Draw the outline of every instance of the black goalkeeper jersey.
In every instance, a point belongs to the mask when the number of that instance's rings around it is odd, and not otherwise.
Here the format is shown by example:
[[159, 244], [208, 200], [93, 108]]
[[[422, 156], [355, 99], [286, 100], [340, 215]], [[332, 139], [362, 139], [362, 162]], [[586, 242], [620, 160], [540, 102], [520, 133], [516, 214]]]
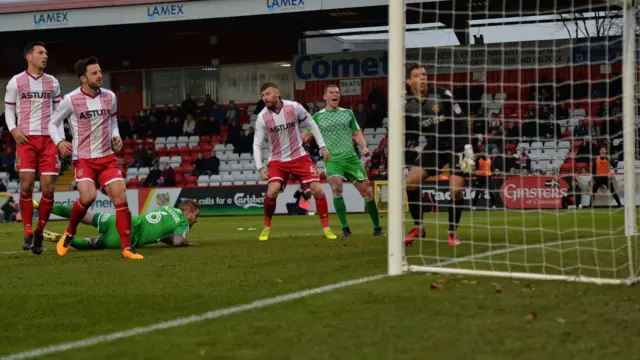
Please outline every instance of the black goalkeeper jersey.
[[450, 91], [443, 88], [428, 86], [428, 96], [419, 101], [409, 90], [406, 97], [405, 114], [406, 141], [418, 144], [420, 136], [424, 136], [427, 142], [422, 151], [424, 152], [445, 150], [456, 152], [463, 152], [465, 144], [470, 144], [469, 128], [467, 118], [462, 112], [461, 108], [454, 100]]

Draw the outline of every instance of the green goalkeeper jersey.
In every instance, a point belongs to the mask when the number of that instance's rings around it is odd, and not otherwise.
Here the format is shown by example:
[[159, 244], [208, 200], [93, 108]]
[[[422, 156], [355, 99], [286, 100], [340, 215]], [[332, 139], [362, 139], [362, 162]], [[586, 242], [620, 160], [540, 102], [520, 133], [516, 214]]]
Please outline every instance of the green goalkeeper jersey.
[[138, 216], [134, 221], [132, 234], [135, 234], [133, 247], [138, 247], [158, 242], [162, 238], [168, 235], [180, 235], [186, 239], [189, 228], [189, 223], [187, 219], [180, 209], [175, 208], [168, 206], [163, 206], [143, 216]]
[[325, 108], [313, 115], [314, 120], [318, 126], [323, 137], [327, 148], [331, 155], [331, 161], [338, 160], [345, 160], [358, 158], [353, 142], [353, 132], [360, 130], [353, 112], [349, 109], [339, 108], [335, 110], [328, 110]]

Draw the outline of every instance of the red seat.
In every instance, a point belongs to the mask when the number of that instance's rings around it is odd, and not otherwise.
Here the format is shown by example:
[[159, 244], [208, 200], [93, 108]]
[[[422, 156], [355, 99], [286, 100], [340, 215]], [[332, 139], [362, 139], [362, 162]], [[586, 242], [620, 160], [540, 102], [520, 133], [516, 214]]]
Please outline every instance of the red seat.
[[132, 155], [134, 151], [134, 149], [132, 148], [125, 148], [124, 150], [124, 154], [125, 156], [130, 155]]
[[138, 138], [134, 141], [137, 148], [137, 145], [142, 144], [146, 143], [145, 142], [143, 138]]
[[183, 165], [184, 172], [188, 173], [192, 173], [195, 169], [196, 168], [192, 165], [193, 164], [187, 163]]
[[160, 157], [164, 156], [168, 156], [169, 152], [169, 149], [165, 147], [164, 147], [156, 150], [156, 152]]
[[174, 176], [175, 182], [177, 186], [182, 186], [184, 181], [184, 177], [182, 174], [182, 173], [176, 171]]
[[179, 148], [176, 146], [172, 146], [174, 147], [169, 148], [167, 156], [178, 156], [180, 153]]
[[155, 145], [155, 143], [156, 139], [154, 138], [147, 138], [144, 140], [147, 145], [149, 144], [154, 145]]
[[124, 158], [124, 162], [125, 164], [129, 164], [133, 163], [133, 159], [134, 160], [132, 155], [125, 155]]
[[138, 188], [140, 184], [140, 181], [137, 179], [131, 179], [127, 184], [127, 188]]
[[196, 145], [196, 146], [191, 147], [191, 153], [196, 153], [197, 155], [197, 153], [202, 151], [200, 145]]
[[123, 140], [123, 145], [126, 147], [132, 147], [134, 143], [135, 142], [131, 139], [127, 139]]
[[212, 137], [210, 136], [201, 136], [200, 139], [200, 144], [205, 144], [211, 143], [212, 139]]
[[207, 144], [200, 146], [201, 152], [206, 153], [211, 153], [213, 150], [213, 145]]
[[185, 180], [186, 178], [187, 183], [197, 183], [198, 178], [197, 176], [185, 175]]

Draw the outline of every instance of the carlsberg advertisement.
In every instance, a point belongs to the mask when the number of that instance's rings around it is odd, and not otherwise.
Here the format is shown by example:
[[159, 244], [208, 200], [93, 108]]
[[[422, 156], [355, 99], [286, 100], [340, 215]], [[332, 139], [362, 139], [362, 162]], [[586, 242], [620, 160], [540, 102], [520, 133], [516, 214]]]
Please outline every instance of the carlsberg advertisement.
[[183, 188], [176, 202], [176, 206], [181, 200], [188, 199], [196, 201], [201, 206], [201, 215], [234, 215], [257, 214], [262, 214], [264, 197], [267, 187], [265, 186], [227, 186], [229, 187]]

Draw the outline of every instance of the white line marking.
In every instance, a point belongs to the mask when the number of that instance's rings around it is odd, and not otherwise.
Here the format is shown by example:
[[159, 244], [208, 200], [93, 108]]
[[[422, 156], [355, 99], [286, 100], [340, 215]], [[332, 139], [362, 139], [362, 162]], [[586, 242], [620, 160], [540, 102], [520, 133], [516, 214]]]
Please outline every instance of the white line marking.
[[342, 288], [373, 281], [386, 277], [388, 275], [376, 275], [337, 283], [315, 288], [255, 301], [247, 304], [215, 310], [198, 315], [194, 315], [163, 322], [148, 326], [135, 328], [80, 340], [31, 350], [19, 353], [11, 354], [0, 358], [0, 360], [12, 360], [36, 358], [42, 356], [74, 349], [81, 348], [148, 333], [159, 330], [183, 326], [207, 320], [221, 317], [245, 311], [257, 309], [276, 304], [290, 301], [313, 295], [321, 294]]

